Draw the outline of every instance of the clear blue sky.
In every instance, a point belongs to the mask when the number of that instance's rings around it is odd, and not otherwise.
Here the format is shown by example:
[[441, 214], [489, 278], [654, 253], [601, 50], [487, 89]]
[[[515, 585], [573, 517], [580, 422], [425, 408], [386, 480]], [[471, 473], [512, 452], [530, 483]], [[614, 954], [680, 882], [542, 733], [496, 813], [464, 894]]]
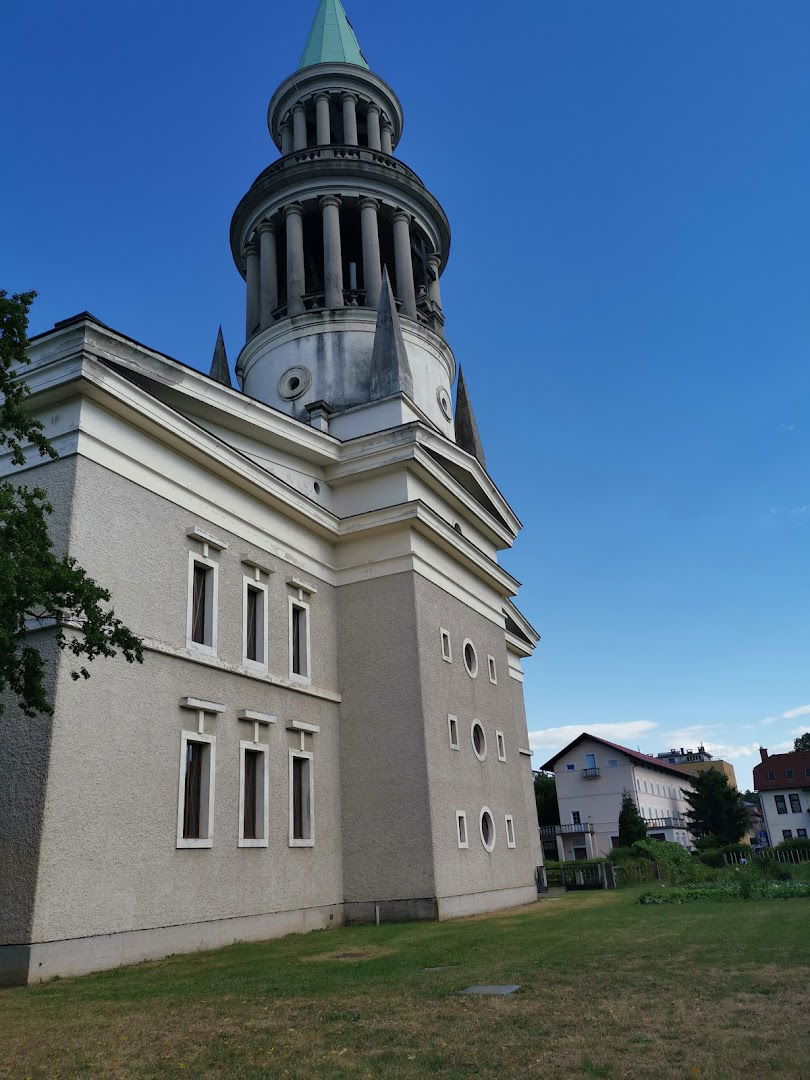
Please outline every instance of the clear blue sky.
[[[525, 584], [521, 605], [544, 636], [527, 678], [529, 725], [539, 761], [584, 728], [650, 751], [702, 741], [733, 758], [745, 787], [759, 742], [775, 749], [809, 726], [810, 664], [810, 419], [807, 415], [810, 360], [810, 148], [810, 4], [805, 0], [521, 0], [512, 3], [345, 0], [370, 64], [397, 89], [407, 113], [400, 153], [442, 201], [453, 227], [453, 251], [443, 282], [449, 337], [467, 374], [493, 474], [527, 526], [506, 564]], [[190, 364], [207, 367], [220, 321], [233, 360], [243, 340], [243, 288], [227, 249], [230, 213], [257, 173], [276, 156], [265, 127], [265, 108], [275, 86], [297, 64], [316, 2], [33, 1], [6, 5], [0, 91], [4, 103], [0, 285], [39, 290], [32, 331], [86, 308], [118, 329]]]

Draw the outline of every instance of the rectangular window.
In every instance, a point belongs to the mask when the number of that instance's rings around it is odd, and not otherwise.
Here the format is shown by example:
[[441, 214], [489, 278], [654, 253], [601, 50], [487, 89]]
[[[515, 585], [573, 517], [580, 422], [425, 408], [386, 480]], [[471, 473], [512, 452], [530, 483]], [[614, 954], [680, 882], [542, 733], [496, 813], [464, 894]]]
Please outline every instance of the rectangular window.
[[309, 679], [310, 674], [309, 608], [307, 604], [290, 599], [290, 675], [300, 680]]
[[618, 760], [616, 759], [608, 759], [607, 763], [608, 767], [618, 767]]
[[785, 772], [785, 777], [788, 778], [793, 778], [794, 774], [794, 770], [792, 769], [786, 769]]
[[466, 813], [462, 811], [456, 811], [458, 848], [465, 849], [469, 847], [468, 840]]
[[572, 811], [572, 823], [576, 825], [581, 824], [581, 813], [578, 811]]
[[503, 731], [496, 731], [496, 736], [497, 754], [499, 761], [505, 762], [506, 760], [505, 741]]
[[290, 750], [290, 801], [289, 830], [290, 834], [289, 845], [293, 847], [314, 846], [313, 809], [313, 790], [312, 753]]
[[242, 847], [268, 847], [268, 750], [267, 746], [243, 741], [240, 745], [240, 774], [239, 807], [240, 823], [238, 845]]
[[594, 754], [585, 754], [585, 769], [592, 769], [596, 768], [596, 759]]
[[576, 767], [577, 766], [573, 763], [570, 763], [566, 764], [566, 770], [569, 771], [575, 771]]
[[243, 616], [243, 661], [246, 665], [267, 668], [267, 593], [266, 586], [252, 579], [244, 578]]
[[782, 831], [783, 839], [792, 839], [792, 829], [783, 829]]
[[442, 658], [445, 662], [452, 663], [452, 651], [449, 633], [445, 629], [440, 629], [441, 650]]
[[792, 813], [801, 813], [801, 805], [800, 798], [798, 794], [793, 793], [789, 795], [790, 808]]
[[768, 771], [767, 776], [767, 780], [771, 780], [775, 779], [775, 773], [772, 771]]
[[190, 554], [189, 572], [187, 631], [187, 648], [215, 655], [217, 647], [217, 564], [211, 560]]
[[487, 656], [489, 679], [492, 684], [497, 684], [497, 675], [495, 659], [492, 655]]
[[455, 750], [459, 750], [458, 725], [456, 716], [448, 714], [449, 743], [451, 748]]
[[807, 828], [799, 828], [795, 831], [798, 838], [807, 838]]
[[778, 814], [787, 814], [787, 809], [785, 797], [782, 795], [775, 795], [775, 803], [776, 809]]
[[176, 846], [180, 848], [212, 848], [213, 828], [214, 771], [215, 737], [186, 732], [181, 735], [178, 811]]
[[507, 844], [507, 848], [516, 848], [513, 818], [511, 815], [505, 815], [506, 834]]

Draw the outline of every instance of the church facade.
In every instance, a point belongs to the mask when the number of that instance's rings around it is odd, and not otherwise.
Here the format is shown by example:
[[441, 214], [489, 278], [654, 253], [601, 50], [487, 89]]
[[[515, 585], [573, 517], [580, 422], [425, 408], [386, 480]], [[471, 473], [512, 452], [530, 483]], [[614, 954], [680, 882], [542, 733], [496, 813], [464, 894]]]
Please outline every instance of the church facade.
[[0, 982], [15, 983], [86, 972], [174, 953], [356, 921], [453, 917], [524, 903], [536, 898], [535, 869], [541, 858], [523, 699], [522, 662], [539, 638], [514, 602], [519, 583], [498, 564], [498, 553], [513, 544], [521, 525], [488, 473], [467, 390], [445, 336], [440, 280], [449, 256], [450, 230], [443, 208], [396, 153], [404, 116], [395, 92], [369, 69], [339, 0], [322, 0], [300, 66], [271, 99], [267, 125], [281, 156], [256, 179], [236, 209], [231, 226], [232, 255], [246, 288], [246, 340], [236, 362], [235, 388], [220, 337], [209, 376], [154, 351], [82, 313], [32, 340], [26, 378], [59, 458], [45, 463], [33, 454], [22, 471], [0, 458], [0, 469], [46, 489], [54, 506], [54, 542], [111, 591], [117, 614], [145, 641], [145, 662], [98, 661], [88, 682], [71, 680], [71, 654], [57, 650], [50, 626], [31, 626], [45, 656], [55, 714], [31, 720], [9, 703], [0, 719]]

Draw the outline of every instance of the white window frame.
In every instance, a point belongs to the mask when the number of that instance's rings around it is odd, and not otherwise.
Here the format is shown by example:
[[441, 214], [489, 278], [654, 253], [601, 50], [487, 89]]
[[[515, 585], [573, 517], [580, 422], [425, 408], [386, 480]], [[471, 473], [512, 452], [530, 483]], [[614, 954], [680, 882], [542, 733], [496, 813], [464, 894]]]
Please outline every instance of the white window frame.
[[497, 674], [495, 657], [490, 654], [487, 654], [487, 663], [489, 680], [493, 685], [497, 685]]
[[[494, 817], [489, 807], [485, 806], [480, 810], [479, 821], [479, 829], [482, 845], [486, 851], [491, 853], [494, 849], [496, 841], [496, 829]], [[487, 844], [484, 838], [483, 825], [484, 815], [489, 815], [492, 826], [492, 836], [490, 845]]]
[[460, 747], [458, 731], [458, 721], [457, 716], [448, 713], [448, 728], [449, 744], [451, 749], [459, 751]]
[[[186, 643], [186, 650], [216, 657], [218, 642], [218, 563], [210, 558], [190, 551], [189, 556]], [[196, 563], [211, 569], [212, 573], [211, 579], [210, 614], [211, 623], [210, 628], [211, 645], [197, 642], [192, 639], [193, 625], [193, 599], [194, 569]]]
[[[289, 676], [291, 681], [301, 685], [311, 685], [311, 639], [310, 606], [307, 601], [290, 596], [288, 601]], [[303, 610], [305, 614], [306, 666], [306, 674], [294, 673], [293, 668], [293, 612], [295, 608]]]
[[440, 628], [440, 634], [441, 652], [442, 658], [445, 662], [452, 663], [452, 646], [449, 632], [443, 628]]
[[[269, 598], [267, 585], [253, 577], [246, 575], [243, 578], [242, 655], [242, 662], [244, 667], [250, 670], [267, 672], [268, 668], [268, 602]], [[247, 651], [248, 594], [250, 589], [256, 590], [262, 594], [262, 617], [259, 629], [259, 638], [263, 661], [248, 659]]]
[[505, 745], [505, 739], [503, 731], [497, 730], [495, 733], [496, 737], [497, 759], [502, 762], [506, 762], [507, 759]]
[[[251, 741], [240, 740], [240, 747], [238, 847], [243, 848], [268, 848], [269, 826], [269, 800], [268, 796], [269, 774], [269, 745]], [[245, 784], [245, 763], [247, 750], [260, 753], [263, 758], [261, 769], [262, 787], [260, 811], [258, 818], [262, 826], [262, 838], [245, 838], [244, 833]]]
[[[487, 754], [487, 740], [485, 730], [479, 719], [474, 719], [471, 724], [470, 733], [471, 743], [475, 756], [481, 761], [485, 761]], [[480, 727], [483, 738], [483, 753], [479, 754], [475, 744], [474, 733], [476, 727]]]
[[[465, 669], [470, 677], [474, 679], [478, 677], [479, 665], [477, 651], [474, 644], [471, 639], [465, 638], [462, 647], [462, 658], [464, 663]], [[472, 649], [474, 661], [474, 670], [467, 664], [467, 645]]]
[[507, 847], [511, 849], [516, 849], [516, 844], [513, 815], [507, 814], [505, 816], [505, 831]]
[[[289, 749], [289, 834], [288, 838], [289, 846], [294, 848], [301, 847], [314, 847], [315, 839], [314, 775], [314, 753], [309, 751]], [[294, 759], [305, 759], [309, 761], [309, 797], [310, 837], [305, 839], [294, 837], [294, 811], [293, 790], [294, 768], [293, 763]]]
[[[176, 847], [180, 849], [210, 849], [213, 845], [216, 765], [215, 755], [216, 747], [216, 736], [190, 731], [182, 731], [180, 743], [179, 778]], [[183, 834], [186, 771], [187, 761], [187, 746], [189, 742], [209, 744], [207, 785], [204, 793], [205, 799], [204, 810], [206, 817], [207, 835], [200, 838], [186, 838]]]
[[[457, 840], [459, 849], [469, 849], [469, 834], [467, 824], [467, 816], [465, 811], [456, 810], [456, 818]], [[462, 826], [463, 830], [464, 839], [462, 842]]]

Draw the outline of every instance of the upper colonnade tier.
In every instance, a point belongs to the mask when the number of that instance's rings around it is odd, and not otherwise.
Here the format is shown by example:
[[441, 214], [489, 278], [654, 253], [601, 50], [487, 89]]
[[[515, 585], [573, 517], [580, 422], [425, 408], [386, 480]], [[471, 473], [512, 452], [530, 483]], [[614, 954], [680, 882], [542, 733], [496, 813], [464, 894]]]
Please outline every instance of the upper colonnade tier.
[[[397, 96], [385, 81], [368, 69], [355, 64], [329, 62], [311, 65], [294, 73], [284, 80], [271, 99], [268, 109], [267, 122], [271, 137], [282, 154], [305, 147], [300, 145], [305, 131], [308, 145], [334, 141], [351, 145], [363, 145], [392, 154], [401, 138], [404, 122], [402, 106]], [[322, 139], [324, 124], [328, 124], [330, 138]]]

